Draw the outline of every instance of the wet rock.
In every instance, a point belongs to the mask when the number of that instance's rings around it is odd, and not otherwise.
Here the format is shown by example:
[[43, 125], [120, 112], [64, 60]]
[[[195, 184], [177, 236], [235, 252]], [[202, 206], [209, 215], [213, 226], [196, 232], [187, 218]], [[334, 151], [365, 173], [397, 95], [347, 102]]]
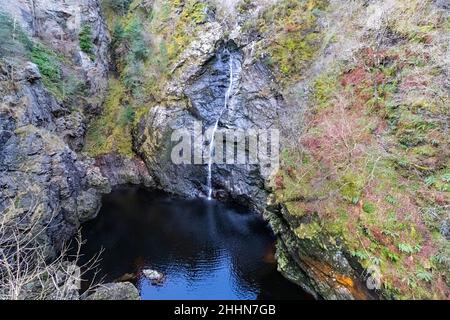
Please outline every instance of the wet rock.
[[132, 284], [128, 282], [122, 283], [112, 283], [103, 285], [99, 288], [91, 295], [87, 297], [87, 300], [140, 300], [139, 292], [136, 287]]
[[118, 278], [115, 282], [126, 282], [135, 281], [137, 279], [137, 275], [132, 273], [125, 273], [125, 274]]
[[[180, 100], [167, 99], [151, 109], [148, 115], [142, 119], [135, 133], [135, 148], [144, 160], [158, 187], [167, 191], [190, 197], [204, 196], [208, 193], [207, 182], [208, 173], [206, 164], [173, 164], [171, 157], [171, 151], [174, 144], [170, 139], [173, 130], [186, 130], [194, 136], [194, 122], [202, 121], [203, 130], [212, 126], [220, 115], [219, 129], [240, 130], [277, 128], [277, 115], [284, 107], [283, 98], [278, 94], [279, 90], [273, 82], [270, 71], [259, 61], [248, 61], [245, 56], [245, 50], [241, 50], [232, 42], [222, 43], [213, 38], [209, 39], [215, 41], [215, 51], [207, 50], [195, 51], [201, 56], [195, 63], [184, 61], [185, 68], [192, 70], [187, 79], [185, 75], [173, 79], [170, 86], [177, 89], [171, 93], [180, 96]], [[217, 197], [226, 198], [262, 212], [267, 195], [265, 180], [272, 174], [273, 168], [268, 169], [258, 164], [237, 164], [235, 165], [213, 165], [212, 172], [213, 189]], [[233, 89], [227, 109], [223, 112], [225, 93], [228, 89], [230, 81], [230, 58], [233, 66]], [[200, 149], [204, 154], [208, 154], [208, 141], [202, 145], [197, 144], [193, 148]]]

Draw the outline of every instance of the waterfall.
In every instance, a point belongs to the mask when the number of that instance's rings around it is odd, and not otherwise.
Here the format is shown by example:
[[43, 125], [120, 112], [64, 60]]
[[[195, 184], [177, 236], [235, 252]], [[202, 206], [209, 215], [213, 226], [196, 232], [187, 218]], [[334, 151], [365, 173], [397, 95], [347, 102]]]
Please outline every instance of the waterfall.
[[225, 94], [223, 107], [220, 112], [217, 118], [211, 134], [209, 149], [208, 173], [207, 185], [208, 187], [208, 200], [212, 200], [212, 194], [213, 190], [212, 185], [212, 169], [214, 150], [215, 139], [215, 135], [217, 131], [220, 119], [224, 113], [228, 106], [233, 87], [233, 58], [230, 52], [228, 50], [224, 52], [229, 53], [229, 85], [227, 90]]

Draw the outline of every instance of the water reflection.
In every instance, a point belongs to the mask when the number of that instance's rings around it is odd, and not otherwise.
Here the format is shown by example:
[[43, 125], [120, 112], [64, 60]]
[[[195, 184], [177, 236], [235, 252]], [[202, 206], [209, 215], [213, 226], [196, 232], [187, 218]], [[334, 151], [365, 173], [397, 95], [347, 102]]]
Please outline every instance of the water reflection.
[[[114, 192], [104, 198], [103, 206], [98, 218], [83, 227], [83, 237], [88, 240], [82, 251], [85, 260], [90, 258], [103, 247], [105, 249], [100, 263], [101, 275], [106, 276], [105, 281], [112, 281], [122, 277], [126, 274], [137, 274], [136, 283], [143, 299], [304, 299], [310, 297], [278, 274], [273, 254], [274, 239], [265, 222], [259, 217], [242, 210], [213, 201], [176, 199], [166, 195], [142, 189], [126, 188]], [[167, 275], [163, 285], [155, 286], [142, 276], [141, 271], [145, 268], [155, 269]], [[94, 273], [90, 273], [87, 278], [92, 277]]]

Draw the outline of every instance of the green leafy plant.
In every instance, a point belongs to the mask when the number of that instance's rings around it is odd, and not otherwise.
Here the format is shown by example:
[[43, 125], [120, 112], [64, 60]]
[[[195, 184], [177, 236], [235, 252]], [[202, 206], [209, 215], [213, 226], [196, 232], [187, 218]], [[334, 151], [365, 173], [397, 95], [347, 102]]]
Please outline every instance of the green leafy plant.
[[374, 204], [373, 204], [369, 202], [365, 202], [363, 205], [363, 211], [370, 214], [374, 213], [376, 209]]
[[365, 260], [369, 259], [369, 255], [365, 252], [360, 250], [357, 250], [355, 251], [351, 254], [361, 260]]
[[79, 42], [81, 50], [90, 56], [92, 59], [95, 58], [93, 50], [94, 46], [92, 38], [92, 29], [90, 25], [84, 25], [81, 29], [80, 33], [79, 34]]
[[43, 78], [44, 85], [46, 86], [48, 90], [52, 92], [57, 98], [62, 99], [63, 97], [63, 87], [61, 71], [60, 58], [52, 51], [39, 44], [34, 44], [32, 49], [30, 53], [30, 57], [31, 61], [37, 65]]
[[420, 270], [416, 275], [418, 279], [423, 281], [430, 282], [433, 278], [433, 277], [432, 273], [429, 272], [424, 270]]
[[396, 254], [392, 252], [388, 251], [387, 250], [386, 254], [389, 259], [393, 262], [394, 262], [394, 263], [399, 261], [400, 259], [400, 257]]
[[420, 252], [420, 251], [422, 247], [419, 245], [412, 246], [409, 244], [405, 243], [401, 243], [397, 246], [400, 251], [407, 254], [411, 254], [415, 253]]

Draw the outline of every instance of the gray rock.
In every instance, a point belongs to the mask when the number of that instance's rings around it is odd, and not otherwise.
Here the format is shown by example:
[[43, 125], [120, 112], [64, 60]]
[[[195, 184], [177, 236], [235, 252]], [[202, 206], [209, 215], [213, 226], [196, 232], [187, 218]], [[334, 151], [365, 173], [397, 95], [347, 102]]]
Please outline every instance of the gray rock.
[[100, 170], [103, 176], [107, 177], [112, 187], [113, 186], [125, 185], [127, 184], [142, 185], [146, 187], [154, 187], [155, 185], [152, 177], [151, 177], [145, 164], [139, 157], [127, 158], [117, 154], [106, 154], [96, 158], [95, 164]]
[[140, 300], [139, 292], [136, 287], [132, 284], [128, 282], [121, 283], [112, 283], [103, 285], [99, 288], [91, 295], [87, 297], [87, 300]]
[[[109, 37], [100, 10], [100, 5], [97, 0], [75, 1], [57, 1], [41, 0], [31, 1], [0, 1], [0, 10], [9, 13], [24, 30], [30, 39], [36, 35], [43, 44], [66, 58], [61, 64], [62, 73], [68, 77], [85, 77], [90, 89], [85, 98], [75, 104], [56, 99], [44, 85], [41, 73], [36, 65], [28, 61], [26, 55], [19, 57], [4, 56], [0, 65], [0, 215], [21, 223], [24, 229], [36, 224], [47, 228], [46, 232], [39, 233], [39, 240], [50, 258], [56, 255], [64, 242], [70, 239], [82, 223], [96, 216], [100, 206], [101, 193], [110, 191], [110, 185], [91, 160], [78, 156], [74, 151], [81, 150], [86, 130], [86, 119], [85, 110], [101, 103], [105, 92], [107, 81]], [[85, 23], [92, 27], [95, 59], [89, 66], [84, 66], [73, 60], [79, 50], [78, 34]]]
[[[19, 1], [0, 1], [0, 10], [9, 13], [14, 20], [26, 31], [29, 36], [37, 36], [55, 51], [68, 57], [78, 57], [75, 62], [82, 68], [85, 79], [91, 94], [96, 99], [91, 99], [91, 111], [99, 112], [107, 86], [107, 81], [109, 66], [109, 47], [110, 39], [105, 22], [102, 15], [100, 0], [89, 0], [81, 1], [71, 0], [65, 1], [39, 0], [29, 1], [21, 0]], [[92, 59], [80, 50], [78, 36], [84, 25], [89, 25], [92, 31], [93, 53], [96, 59]]]
[[[213, 126], [223, 109], [225, 93], [229, 85], [229, 59], [232, 59], [234, 73], [233, 82], [235, 83], [227, 110], [220, 117], [219, 127], [229, 129], [274, 129], [278, 127], [277, 114], [283, 110], [284, 102], [278, 88], [272, 83], [272, 75], [265, 65], [257, 61], [245, 62], [245, 52], [237, 48], [233, 42], [222, 44], [217, 42], [216, 51], [202, 50], [196, 52], [206, 54], [194, 62], [186, 62], [194, 66], [184, 68], [195, 71], [187, 80], [184, 75], [177, 80], [181, 83], [176, 85], [176, 78], [172, 80], [173, 94], [178, 94], [185, 98], [172, 102], [172, 98], [152, 108], [147, 116], [141, 120], [135, 135], [135, 148], [143, 158], [159, 187], [170, 192], [190, 197], [206, 196], [207, 192], [207, 165], [173, 165], [170, 155], [173, 144], [170, 140], [172, 131], [185, 128], [191, 132], [196, 121], [202, 121], [205, 128]], [[265, 188], [265, 180], [271, 174], [259, 165], [242, 165], [214, 165], [212, 179], [216, 198], [229, 199], [260, 211], [263, 209], [267, 195]], [[203, 152], [207, 153], [206, 143], [203, 147]]]

